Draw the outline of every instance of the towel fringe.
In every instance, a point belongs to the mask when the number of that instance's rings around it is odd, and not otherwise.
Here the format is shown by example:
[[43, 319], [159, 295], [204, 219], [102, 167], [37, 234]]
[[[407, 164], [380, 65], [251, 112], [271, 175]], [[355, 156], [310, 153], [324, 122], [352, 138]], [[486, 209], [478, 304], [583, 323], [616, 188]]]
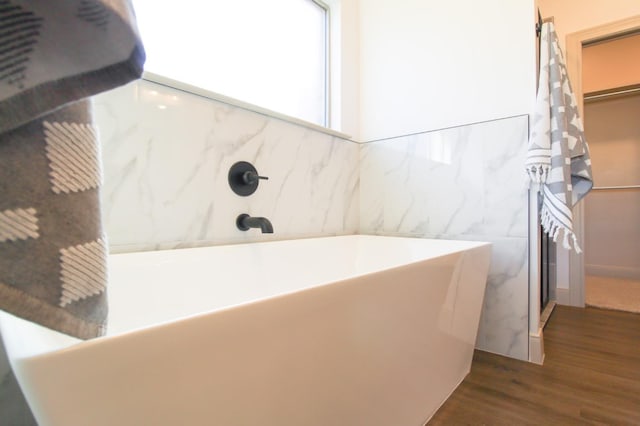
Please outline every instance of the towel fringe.
[[548, 210], [543, 207], [541, 214], [541, 224], [545, 233], [547, 233], [554, 243], [557, 243], [561, 233], [563, 235], [562, 242], [563, 247], [568, 250], [574, 249], [577, 254], [583, 253], [578, 244], [577, 237], [573, 231], [567, 228], [560, 223], [550, 214]]
[[532, 165], [526, 168], [526, 172], [530, 181], [531, 182], [539, 184], [543, 184], [546, 183], [551, 170], [551, 165]]
[[572, 232], [573, 244], [574, 244], [574, 248], [577, 254], [583, 253], [582, 252], [582, 251], [578, 244], [576, 235], [573, 233]]

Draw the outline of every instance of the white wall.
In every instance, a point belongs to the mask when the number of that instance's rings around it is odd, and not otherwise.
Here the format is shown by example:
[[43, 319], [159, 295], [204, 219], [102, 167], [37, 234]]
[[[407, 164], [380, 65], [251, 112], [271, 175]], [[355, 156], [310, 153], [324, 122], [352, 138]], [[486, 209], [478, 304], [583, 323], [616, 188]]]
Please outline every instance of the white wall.
[[360, 134], [363, 142], [453, 126], [529, 113], [535, 96], [535, 54], [534, 1], [484, 0], [431, 1], [417, 0], [360, 0], [361, 87], [360, 100], [361, 113]]
[[330, 35], [331, 39], [330, 54], [330, 127], [349, 135], [355, 140], [360, 140], [359, 129], [359, 110], [360, 94], [359, 78], [360, 68], [358, 51], [359, 51], [359, 14], [358, 0], [325, 0], [330, 9]]

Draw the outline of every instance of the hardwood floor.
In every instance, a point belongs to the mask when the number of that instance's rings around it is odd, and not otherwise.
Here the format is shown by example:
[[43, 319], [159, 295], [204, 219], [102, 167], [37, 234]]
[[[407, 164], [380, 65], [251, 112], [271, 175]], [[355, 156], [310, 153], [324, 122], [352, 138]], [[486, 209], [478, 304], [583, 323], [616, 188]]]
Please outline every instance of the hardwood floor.
[[427, 425], [640, 425], [640, 314], [604, 310], [593, 308], [576, 308], [557, 306], [544, 331], [545, 351], [546, 355], [544, 365], [540, 366], [480, 351], [475, 351], [472, 371]]

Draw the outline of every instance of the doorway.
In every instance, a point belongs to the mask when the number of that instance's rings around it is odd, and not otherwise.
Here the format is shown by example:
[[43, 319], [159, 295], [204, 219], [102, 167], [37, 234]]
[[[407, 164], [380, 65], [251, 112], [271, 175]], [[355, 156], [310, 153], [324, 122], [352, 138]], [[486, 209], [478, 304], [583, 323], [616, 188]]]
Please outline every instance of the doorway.
[[584, 212], [584, 225], [585, 305], [640, 313], [640, 123], [637, 119], [640, 114], [640, 32], [629, 32], [582, 45], [582, 83], [585, 135], [590, 147], [594, 180], [595, 184], [592, 193], [585, 199]]
[[[640, 34], [640, 14], [620, 20], [572, 33], [566, 35], [566, 53], [568, 73], [576, 98], [581, 117], [585, 118], [583, 96], [583, 48], [592, 44], [634, 34]], [[561, 250], [557, 250], [556, 267], [558, 287], [556, 291], [556, 297], [559, 304], [575, 306], [585, 306], [585, 253], [578, 254]], [[585, 202], [600, 190], [596, 190], [588, 194], [584, 201], [574, 206], [574, 230], [578, 236], [579, 241], [585, 241]], [[600, 186], [599, 176], [594, 175], [596, 188]], [[590, 95], [597, 95], [605, 93], [590, 93]], [[587, 134], [587, 142], [591, 143]]]

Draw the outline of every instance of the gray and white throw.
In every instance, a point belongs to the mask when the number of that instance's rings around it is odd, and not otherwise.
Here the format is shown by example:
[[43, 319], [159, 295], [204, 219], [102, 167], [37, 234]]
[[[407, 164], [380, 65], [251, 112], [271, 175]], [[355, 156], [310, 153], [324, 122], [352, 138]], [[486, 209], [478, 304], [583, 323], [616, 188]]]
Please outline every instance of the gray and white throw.
[[127, 0], [0, 0], [0, 165], [0, 309], [70, 335], [85, 339], [104, 334], [107, 315], [107, 244], [101, 224], [99, 188], [101, 183], [101, 167], [98, 134], [92, 121], [89, 97], [141, 77], [145, 54], [137, 30], [132, 7]]
[[526, 171], [532, 183], [539, 185], [538, 189], [542, 194], [541, 221], [544, 231], [556, 241], [562, 235], [563, 246], [568, 249], [573, 247], [577, 253], [581, 252], [573, 227], [572, 207], [590, 191], [593, 185], [589, 150], [586, 142], [575, 96], [571, 88], [565, 64], [553, 23], [544, 23], [541, 32], [540, 57], [540, 73], [535, 112], [532, 121], [526, 164]]

